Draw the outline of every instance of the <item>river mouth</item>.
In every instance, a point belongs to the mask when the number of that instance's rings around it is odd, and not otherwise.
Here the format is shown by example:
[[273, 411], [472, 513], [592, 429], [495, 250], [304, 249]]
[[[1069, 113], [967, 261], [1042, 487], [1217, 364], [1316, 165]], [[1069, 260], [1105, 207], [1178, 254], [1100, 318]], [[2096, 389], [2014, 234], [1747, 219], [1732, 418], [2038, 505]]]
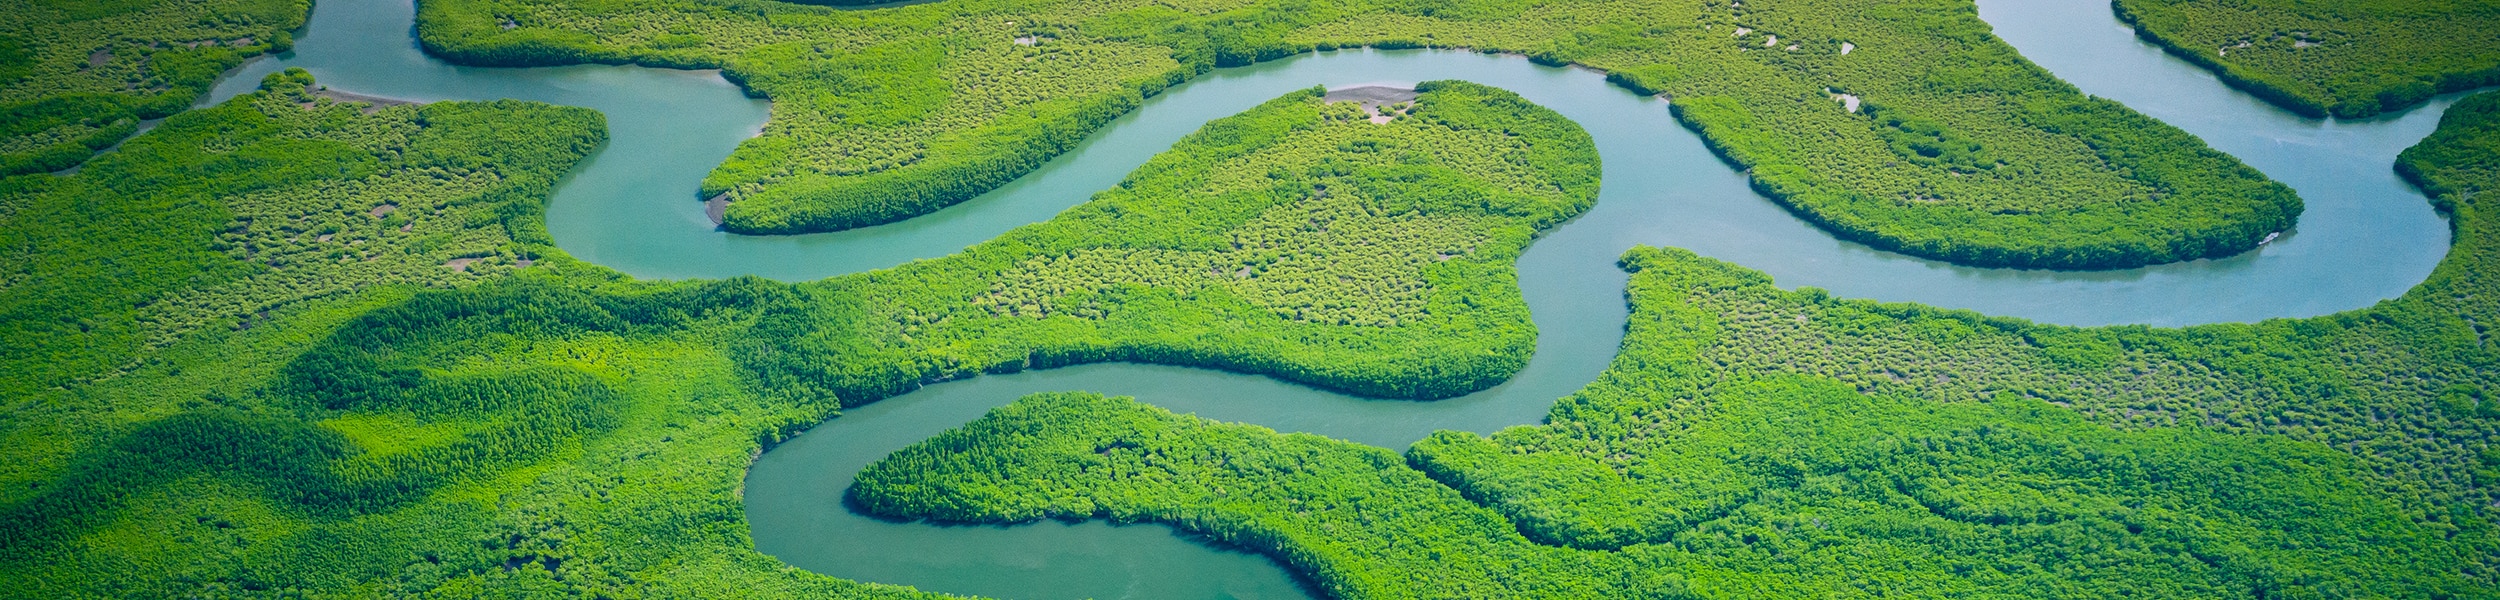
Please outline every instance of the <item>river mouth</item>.
[[1522, 58], [1449, 50], [1348, 50], [1316, 53], [1214, 72], [1164, 92], [1025, 178], [968, 202], [902, 223], [827, 234], [751, 238], [717, 231], [694, 192], [703, 175], [761, 127], [770, 110], [714, 73], [608, 66], [513, 69], [452, 66], [422, 55], [411, 38], [413, 4], [405, 0], [331, 0], [319, 3], [293, 54], [249, 64], [217, 89], [210, 102], [250, 90], [262, 74], [301, 66], [338, 91], [423, 101], [516, 98], [596, 108], [608, 116], [612, 141], [558, 188], [546, 221], [558, 245], [577, 257], [649, 280], [757, 275], [796, 282], [865, 271], [948, 254], [1079, 204], [1197, 127], [1289, 91], [1460, 79], [1507, 89], [1587, 125], [1606, 164], [1606, 182], [1594, 208], [1536, 242], [1519, 260], [1520, 283], [1540, 333], [1536, 354], [1519, 376], [1490, 390], [1438, 402], [1377, 401], [1227, 372], [1133, 364], [1099, 364], [948, 382], [855, 409], [760, 457], [747, 476], [747, 517], [757, 549], [802, 568], [844, 578], [1010, 598], [1201, 598], [1302, 596], [1309, 593], [1265, 556], [1209, 548], [1159, 527], [1050, 522], [1018, 527], [948, 527], [880, 521], [851, 512], [840, 503], [853, 474], [867, 464], [1030, 392], [1080, 390], [1137, 398], [1179, 412], [1400, 449], [1436, 429], [1485, 432], [1540, 421], [1551, 403], [1602, 373], [1623, 337], [1625, 276], [1613, 261], [1634, 244], [1674, 246], [1769, 273], [1785, 286], [1814, 286], [1840, 296], [1914, 302], [2053, 323], [2178, 325], [2320, 315], [2362, 307], [2402, 294], [2425, 277], [2448, 250], [2448, 224], [2390, 168], [2396, 153], [2428, 134], [2453, 96], [2395, 116], [2357, 122], [2304, 120], [2229, 89], [2204, 72], [2138, 41], [2100, 3], [2080, 0], [1983, 0], [1980, 13], [2025, 55], [2082, 88], [2181, 127], [2299, 190], [2307, 204], [2299, 229], [2252, 252], [2224, 259], [2090, 273], [1969, 268], [1906, 257], [1834, 239], [1763, 198], [1671, 116], [1665, 101], [1630, 93], [1590, 71], [1534, 65]]

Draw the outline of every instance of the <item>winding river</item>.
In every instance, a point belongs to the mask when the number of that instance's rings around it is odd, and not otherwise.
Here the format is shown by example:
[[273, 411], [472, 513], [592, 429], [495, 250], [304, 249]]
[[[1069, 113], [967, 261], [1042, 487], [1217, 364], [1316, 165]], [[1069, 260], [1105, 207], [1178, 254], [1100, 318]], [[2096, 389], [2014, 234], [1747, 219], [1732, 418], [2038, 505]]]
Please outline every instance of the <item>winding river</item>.
[[1520, 258], [1520, 283], [1540, 333], [1536, 354], [1519, 376], [1493, 389], [1436, 403], [1367, 400], [1247, 375], [1151, 365], [1101, 364], [948, 382], [850, 411], [761, 457], [747, 475], [747, 514], [756, 548], [802, 568], [850, 579], [912, 585], [926, 590], [1014, 598], [1264, 598], [1308, 595], [1289, 574], [1263, 556], [1213, 548], [1180, 538], [1164, 527], [1047, 522], [1014, 528], [883, 522], [850, 512], [839, 500], [855, 473], [875, 460], [1033, 391], [1082, 390], [1131, 396], [1184, 413], [1401, 449], [1437, 428], [1483, 432], [1540, 421], [1551, 402], [1591, 381], [1614, 355], [1627, 313], [1615, 257], [1634, 244], [1682, 247], [1769, 273], [1785, 286], [1818, 286], [1840, 296], [1914, 302], [2072, 325], [2135, 323], [2166, 326], [2321, 315], [2392, 299], [2423, 279], [2448, 249], [2449, 230], [2420, 194], [2391, 173], [2394, 155], [2430, 132], [2453, 95], [2394, 116], [2358, 122], [2304, 119], [2272, 108], [2139, 41], [2097, 0], [1980, 0], [1981, 15], [2026, 56], [2077, 86], [2188, 130], [2299, 191], [2308, 206], [2297, 229], [2259, 250], [2234, 257], [2122, 271], [2085, 273], [1967, 268], [1892, 254], [1833, 239], [1762, 198], [1670, 116], [1665, 102], [1624, 91], [1590, 71], [1536, 66], [1523, 59], [1455, 51], [1336, 51], [1217, 71], [1167, 91], [1027, 177], [961, 205], [897, 224], [829, 234], [753, 238], [718, 232], [693, 196], [698, 180], [764, 123], [769, 108], [711, 72], [608, 66], [511, 69], [457, 67], [422, 55], [411, 40], [411, 0], [323, 0], [291, 53], [246, 64], [203, 102], [218, 102], [252, 89], [264, 73], [301, 66], [337, 90], [422, 101], [515, 98], [595, 108], [607, 114], [612, 140], [558, 188], [546, 223], [560, 245], [575, 256], [643, 278], [706, 278], [749, 274], [804, 281], [948, 254], [1080, 203], [1202, 124], [1297, 88], [1462, 79], [1509, 89], [1589, 126], [1607, 165], [1596, 208], [1541, 239]]

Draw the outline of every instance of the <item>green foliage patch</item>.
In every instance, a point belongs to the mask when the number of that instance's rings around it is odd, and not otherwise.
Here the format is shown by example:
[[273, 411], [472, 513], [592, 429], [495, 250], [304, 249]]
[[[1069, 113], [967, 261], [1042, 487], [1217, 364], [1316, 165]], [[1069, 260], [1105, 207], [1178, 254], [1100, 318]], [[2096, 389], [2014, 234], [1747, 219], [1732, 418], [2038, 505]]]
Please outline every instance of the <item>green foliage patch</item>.
[[[2401, 153], [2395, 166], [2398, 173], [2430, 194], [2443, 213], [2449, 213], [2458, 235], [2465, 235], [2471, 230], [2458, 213], [2462, 208], [2459, 202], [2500, 186], [2500, 162], [2487, 159], [2500, 153], [2500, 94], [2479, 94], [2457, 102], [2443, 115], [2439, 128], [2419, 143]], [[2461, 269], [2450, 276], [2473, 277], [2469, 271]]]
[[2296, 0], [2114, 0], [2118, 16], [2136, 27], [2139, 36], [2219, 74], [2226, 82], [2305, 116], [2357, 118], [2410, 108], [2439, 93], [2467, 90], [2500, 83], [2500, 3], [2483, 0], [2309, 2]]
[[162, 118], [185, 109], [213, 86], [218, 76], [246, 59], [289, 46], [287, 31], [302, 26], [311, 6], [307, 0], [219, 0], [204, 2], [163, 2], [156, 0], [0, 0], [0, 62], [0, 176], [66, 169], [135, 132], [139, 119]]
[[604, 139], [603, 124], [594, 112], [517, 103], [453, 104], [391, 108], [367, 115], [359, 107], [312, 97], [310, 76], [292, 71], [270, 76], [263, 91], [211, 109], [187, 112], [70, 178], [35, 175], [0, 233], [9, 266], [0, 271], [0, 325], [9, 332], [0, 343], [0, 387], [10, 398], [114, 372], [147, 349], [199, 328], [247, 323], [252, 315], [292, 301], [344, 292], [364, 285], [410, 283], [448, 285], [545, 251], [538, 213], [556, 178]]
[[0, 36], [0, 85], [10, 84], [31, 73], [35, 62], [35, 55], [25, 42], [13, 36]]
[[809, 287], [821, 300], [764, 316], [756, 347], [742, 350], [770, 387], [836, 398], [850, 406], [908, 391], [921, 383], [996, 371], [1118, 360], [1216, 367], [1264, 374], [1377, 396], [1427, 398], [1454, 396], [1495, 384], [1523, 366], [1535, 340], [1510, 265], [1535, 235], [1590, 206], [1599, 180], [1593, 144], [1576, 125], [1507, 92], [1461, 82], [1427, 83], [1411, 111], [1389, 123], [1371, 124], [1353, 104], [1324, 105], [1319, 89], [1294, 93], [1245, 113], [1210, 123], [1084, 206], [949, 257]]
[[59, 12], [68, 21], [80, 21], [139, 12], [160, 4], [163, 0], [35, 0], [32, 4], [41, 8]]
[[1887, 110], [1883, 105], [1867, 104], [1863, 110], [1880, 125], [1879, 132], [1896, 153], [1904, 158], [1921, 165], [1947, 165], [1969, 171], [1994, 169], [1999, 163], [1983, 144], [1935, 121], [1902, 114], [1896, 110]]
[[113, 96], [97, 94], [70, 94], [29, 102], [0, 106], [0, 176], [56, 171], [78, 165], [94, 153], [111, 146], [137, 130], [139, 120]]
[[[1449, 465], [1416, 455], [1413, 469], [1388, 451], [1311, 436], [1206, 422], [1130, 401], [1083, 394], [1039, 394], [884, 459], [861, 474], [851, 498], [875, 514], [993, 524], [1072, 517], [1161, 522], [1225, 543], [1267, 552], [1341, 598], [1476, 597], [1823, 597], [1833, 593], [1971, 597], [2245, 596], [2283, 594], [2424, 596], [2488, 591], [2449, 574], [2475, 549], [2448, 541], [2443, 528], [2418, 525], [2371, 491], [2349, 458], [2320, 446], [2194, 430], [2115, 431], [2035, 400], [1948, 404], [1862, 395], [1828, 379], [1771, 377], [1725, 383], [1700, 400], [1714, 407], [1668, 428], [1675, 451], [1642, 457], [1677, 466], [1645, 473], [1647, 481], [1672, 480], [1639, 500], [1694, 509], [1669, 537], [1605, 551], [1570, 550], [1529, 541], [1553, 533], [1551, 520], [1513, 523], [1425, 476]], [[1539, 491], [1568, 498], [1601, 487], [1577, 481]], [[1541, 468], [1572, 466], [1561, 456]]]
[[[0, 275], [0, 319], [9, 333], [0, 344], [0, 390], [13, 417], [0, 432], [14, 450], [0, 480], [10, 482], [9, 548], [47, 539], [122, 501], [125, 488], [171, 483], [200, 473], [263, 472], [255, 486], [284, 488], [275, 495], [311, 505], [339, 504], [332, 496], [375, 497], [377, 478], [312, 468], [344, 451], [338, 440], [306, 425], [235, 410], [248, 390], [230, 386], [176, 391], [153, 387], [183, 369], [168, 360], [217, 338], [272, 326], [274, 317], [328, 301], [388, 294], [406, 286], [458, 286], [544, 250], [537, 214], [556, 178], [604, 139], [604, 124], [590, 111], [513, 102], [392, 107], [374, 112], [312, 96], [310, 77], [299, 70], [271, 75], [260, 90], [218, 107], [185, 113], [71, 176], [29, 175], [6, 179], [11, 199], [0, 234], [10, 267]], [[81, 442], [123, 426], [136, 429], [107, 444]], [[254, 352], [233, 360], [254, 366], [283, 360]], [[533, 390], [587, 389], [587, 382], [567, 380]], [[138, 385], [131, 398], [93, 390]], [[266, 367], [235, 369], [229, 365], [210, 369], [266, 374]], [[176, 420], [167, 407], [186, 407]]]
[[[1507, 92], [1463, 83], [1431, 83], [1396, 121], [1373, 124], [1350, 104], [1325, 105], [1318, 90], [1301, 91], [1209, 126], [1081, 209], [948, 258], [800, 286], [757, 281], [637, 284], [565, 260], [551, 248], [520, 243], [501, 252], [545, 252], [540, 267], [481, 261], [490, 283], [413, 293], [402, 287], [289, 302], [249, 329], [195, 328], [116, 377], [71, 383], [40, 397], [76, 407], [32, 411], [12, 450], [27, 458], [0, 487], [10, 536], [0, 540], [0, 571], [29, 574], [14, 596], [168, 595], [204, 590], [468, 590], [492, 596], [544, 589], [616, 596], [663, 585], [697, 594], [887, 594], [786, 568], [750, 549], [734, 490], [752, 454], [846, 405], [874, 401], [931, 380], [1053, 364], [1120, 359], [1226, 366], [1385, 395], [1443, 397], [1499, 383], [1523, 364], [1534, 338], [1509, 265], [1535, 234], [1588, 207], [1599, 180], [1591, 141], [1576, 125]], [[479, 113], [460, 139], [494, 142], [404, 148], [368, 165], [365, 180], [432, 172], [440, 162], [499, 173], [541, 163], [529, 151], [549, 144], [484, 136], [541, 117], [517, 110]], [[274, 90], [215, 109], [301, 111], [296, 98]], [[120, 536], [146, 529], [184, 532], [168, 556]], [[1381, 305], [1342, 302], [1379, 288], [1405, 293]], [[191, 132], [187, 115], [132, 143]], [[1249, 271], [1194, 271], [1206, 256]], [[1006, 311], [980, 300], [1008, 296], [1034, 305]], [[235, 247], [274, 244], [251, 225]], [[537, 221], [474, 220], [536, 231]], [[422, 241], [384, 236], [369, 243], [397, 247]], [[1187, 277], [1151, 277], [1178, 261]], [[302, 232], [324, 231], [318, 210]], [[506, 215], [501, 203], [471, 214]]]

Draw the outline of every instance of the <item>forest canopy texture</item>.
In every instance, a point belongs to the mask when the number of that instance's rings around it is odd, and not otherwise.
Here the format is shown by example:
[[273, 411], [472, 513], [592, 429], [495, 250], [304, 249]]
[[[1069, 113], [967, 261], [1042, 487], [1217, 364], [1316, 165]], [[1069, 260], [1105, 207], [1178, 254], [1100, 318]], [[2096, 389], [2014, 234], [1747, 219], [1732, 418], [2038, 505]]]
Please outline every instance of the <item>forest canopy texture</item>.
[[[519, 589], [541, 586], [617, 596], [658, 585], [739, 586], [756, 595], [876, 591], [779, 566], [748, 543], [736, 493], [747, 460], [762, 447], [848, 407], [902, 393], [927, 382], [1028, 368], [1122, 359], [1253, 372], [1381, 397], [1440, 398], [1496, 385], [1523, 366], [1535, 340], [1511, 264], [1536, 235], [1590, 206], [1599, 180], [1594, 145], [1577, 125], [1504, 91], [1458, 82], [1424, 83], [1413, 100], [1367, 110], [1305, 89], [1207, 125], [1085, 205], [949, 257], [813, 283], [627, 281], [545, 246], [537, 216], [549, 179], [596, 142], [599, 122], [587, 111], [518, 103], [385, 108], [372, 114], [305, 95], [306, 76], [274, 75], [260, 93], [176, 118], [132, 143], [180, 157], [226, 157], [223, 117], [251, 122], [323, 115], [325, 128], [361, 131], [400, 123], [424, 139], [478, 140], [444, 149], [372, 139], [366, 146], [395, 157], [458, 157], [465, 169], [525, 182], [524, 193], [437, 206], [395, 196], [364, 196], [343, 206], [281, 209], [276, 222], [204, 213], [196, 266], [254, 272], [246, 248], [307, 246], [320, 252], [269, 270], [360, 268], [369, 252], [428, 252], [338, 291], [213, 309], [160, 345], [97, 359], [56, 387], [30, 390], [11, 426], [0, 560], [21, 597], [168, 595], [188, 590]], [[281, 183], [325, 189], [329, 177], [438, 180], [454, 172], [433, 163], [360, 158], [365, 166]], [[413, 235], [446, 220], [501, 234], [455, 250]], [[370, 209], [388, 202], [438, 219], [388, 220]], [[81, 183], [134, 154], [128, 148], [63, 181]], [[259, 214], [258, 196], [227, 196], [228, 214]], [[547, 139], [507, 138], [535, 122], [559, 123]], [[64, 364], [30, 353], [11, 356], [13, 367]], [[440, 123], [432, 115], [456, 110], [478, 118]], [[143, 212], [144, 202], [92, 207]], [[280, 121], [268, 133], [303, 135]]]
[[[284, 47], [306, 3], [0, 0], [1, 109], [0, 240], [0, 598], [353, 597], [526, 598], [928, 598], [932, 593], [802, 571], [754, 549], [741, 497], [747, 468], [765, 450], [843, 411], [947, 380], [1092, 362], [1125, 361], [1232, 370], [1393, 401], [1432, 401], [1497, 386], [1525, 368], [1537, 338], [1514, 264], [1532, 242], [1596, 202], [1602, 161], [1583, 127], [1502, 89], [1449, 80], [1419, 84], [1412, 99], [1361, 106], [1302, 89], [1205, 125], [1079, 206], [945, 257], [818, 281], [641, 281], [571, 258], [550, 239], [541, 216], [556, 184], [607, 139], [605, 118], [587, 109], [512, 101], [379, 105], [328, 98], [310, 73], [287, 70], [216, 106], [190, 106], [227, 66]], [[1079, 392], [1032, 395], [871, 465], [846, 494], [858, 508], [888, 518], [988, 524], [1060, 518], [1162, 523], [1268, 556], [1335, 598], [2500, 597], [2500, 340], [2500, 92], [2463, 99], [2394, 166], [2452, 220], [2454, 247], [2426, 281], [2400, 298], [2334, 316], [2177, 328], [2060, 326], [1778, 287], [1764, 274], [1667, 247], [1626, 252], [1628, 335], [1603, 376], [1553, 405], [1545, 422], [1488, 435], [1442, 431], [1402, 451], [1178, 415], [1137, 400]], [[732, 227], [795, 232], [909, 218], [1015, 178], [1156, 91], [1214, 68], [1351, 45], [1489, 48], [1607, 69], [1625, 87], [1672, 96], [1679, 115], [1783, 204], [1847, 238], [1973, 264], [2109, 267], [2238, 252], [2299, 214], [2291, 192], [2184, 133], [2068, 87], [2012, 53], [1960, 1], [1912, 0], [1841, 6], [1825, 0], [1371, 3], [960, 0], [866, 12], [747, 0], [426, 0], [418, 39], [439, 55], [492, 65], [609, 62], [718, 67], [775, 102], [774, 120], [704, 184], [733, 198]]]
[[[1374, 394], [1442, 396], [1499, 382], [1524, 359], [1526, 316], [1506, 269], [1530, 235], [1587, 206], [1596, 181], [1585, 133], [1501, 90], [1437, 82], [1386, 123], [1308, 90], [1210, 124], [1087, 205], [950, 258], [816, 283], [624, 281], [545, 248], [532, 264], [294, 301], [195, 329], [88, 382], [67, 384], [14, 405], [1, 557], [12, 597], [105, 597], [221, 593], [383, 593], [902, 597], [912, 592], [798, 572], [751, 550], [736, 490], [752, 453], [829, 414], [937, 379], [1096, 360], [1143, 360], [1247, 370]], [[2404, 163], [2458, 220], [2458, 248], [2424, 287], [2380, 308], [2316, 319], [2178, 329], [2066, 328], [1777, 289], [1757, 273], [1672, 250], [1634, 250], [1631, 335], [1607, 375], [1556, 406], [1548, 424], [1485, 437], [1444, 432], [1400, 454], [1313, 437], [1198, 421], [1127, 401], [1080, 394], [1033, 397], [873, 466], [851, 492], [862, 507], [888, 516], [1003, 523], [1053, 516], [1162, 521], [1273, 555], [1339, 597], [1814, 597], [1882, 591], [1922, 595], [2361, 595], [2469, 597], [2491, 593], [2494, 390], [2489, 277], [2499, 236], [2474, 193], [2493, 185], [2489, 148], [2500, 141], [2500, 95], [2469, 100]], [[187, 123], [319, 114], [380, 124], [455, 108], [483, 113], [418, 129], [478, 150], [587, 146], [595, 119], [569, 144], [475, 136], [576, 111], [513, 103], [390, 108], [368, 116], [350, 105], [302, 104], [300, 75], [280, 75], [261, 92], [142, 136], [180, 154]], [[1312, 254], [1370, 263], [1381, 281], [1310, 276]], [[468, 165], [502, 174], [579, 157], [482, 154]], [[1376, 357], [1431, 353], [1454, 376], [1420, 376]], [[1334, 251], [1331, 231], [1391, 242]], [[432, 169], [381, 161], [365, 177]], [[1261, 290], [1272, 283], [1335, 291], [1299, 296]], [[1431, 182], [1452, 195], [1416, 195], [1403, 182]], [[1144, 321], [1207, 328], [1174, 337]], [[453, 274], [446, 266], [411, 260], [417, 273]], [[518, 235], [505, 252], [542, 251]]]
[[0, 176], [69, 169], [135, 132], [142, 120], [162, 118], [188, 108], [214, 84], [220, 75], [250, 57], [291, 47], [291, 30], [301, 27], [311, 4], [305, 0], [219, 0], [208, 2], [169, 0], [0, 0], [0, 57]]
[[2307, 0], [2116, 0], [2113, 4], [2121, 18], [2136, 27], [2139, 35], [2190, 61], [2209, 68], [2237, 87], [2306, 116], [2356, 118], [2411, 108], [2438, 94], [2500, 84], [2500, 3], [2489, 0], [2369, 0], [2326, 2]]
[[771, 122], [706, 179], [702, 194], [728, 199], [725, 227], [746, 233], [791, 233], [851, 228], [910, 218], [971, 198], [1028, 172], [1159, 91], [1215, 69], [1336, 48], [1464, 48], [1600, 69], [1629, 90], [1672, 97], [1679, 116], [1775, 201], [1840, 237], [1890, 250], [1977, 266], [2113, 269], [2237, 254], [2295, 223], [2303, 205], [2291, 191], [2186, 133], [2060, 82], [1994, 37], [1966, 1], [1678, 0], [1427, 2], [972, 0], [857, 11], [761, 1], [601, 0], [440, 0], [420, 5], [419, 37], [428, 50], [456, 61], [499, 66], [626, 62], [661, 66], [714, 67], [776, 104]]

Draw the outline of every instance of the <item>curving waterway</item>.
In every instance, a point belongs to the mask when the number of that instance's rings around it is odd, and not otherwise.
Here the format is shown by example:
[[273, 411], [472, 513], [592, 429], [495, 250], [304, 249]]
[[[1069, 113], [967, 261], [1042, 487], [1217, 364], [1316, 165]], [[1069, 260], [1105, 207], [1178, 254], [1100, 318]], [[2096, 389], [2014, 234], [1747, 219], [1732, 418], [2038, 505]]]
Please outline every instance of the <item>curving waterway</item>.
[[1151, 365], [1105, 364], [951, 381], [853, 410], [762, 456], [747, 475], [747, 514], [757, 549], [805, 569], [851, 579], [912, 585], [926, 590], [1011, 598], [1256, 598], [1307, 596], [1288, 574], [1263, 556], [1213, 548], [1177, 537], [1164, 527], [1047, 522], [1010, 528], [883, 522], [850, 512], [839, 501], [855, 473], [871, 462], [1031, 392], [1073, 390], [1132, 396], [1180, 412], [1400, 449], [1438, 428], [1483, 432], [1539, 422], [1552, 401], [1593, 379], [1615, 353], [1627, 314], [1615, 258], [1634, 244], [1675, 246], [1771, 273], [1783, 286], [1818, 286], [1840, 296], [1916, 302], [2055, 323], [2179, 325], [2327, 314], [2395, 297], [2423, 279], [2449, 247], [2447, 225], [2389, 168], [2396, 154], [2430, 132], [2452, 96], [2395, 116], [2356, 122], [2305, 120], [2226, 88], [2212, 76], [2135, 39], [2102, 2], [2091, 0], [1980, 0], [1981, 15], [2028, 57], [2079, 87], [2181, 127], [2298, 190], [2308, 206], [2297, 229], [2254, 252], [2234, 257], [2122, 271], [2084, 273], [1967, 268], [1893, 254], [1834, 239], [1764, 200], [1670, 116], [1665, 102], [1632, 94], [1585, 70], [1539, 67], [1519, 58], [1450, 51], [1338, 51], [1220, 70], [1169, 90], [1027, 177], [961, 205], [897, 224], [828, 234], [750, 238], [718, 232], [693, 196], [700, 177], [764, 124], [769, 108], [712, 73], [611, 66], [508, 69], [453, 66], [423, 55], [412, 42], [410, 0], [323, 0], [291, 53], [247, 64], [204, 101], [217, 102], [250, 90], [264, 73], [301, 66], [335, 89], [419, 101], [515, 98], [595, 108], [607, 114], [612, 138], [558, 189], [546, 222], [561, 247], [577, 257], [644, 278], [707, 278], [749, 274], [798, 281], [876, 269], [954, 252], [1078, 204], [1204, 123], [1298, 88], [1462, 79], [1508, 89], [1588, 126], [1607, 165], [1597, 206], [1535, 244], [1520, 259], [1520, 283], [1540, 333], [1536, 354], [1517, 378], [1484, 392], [1437, 402], [1373, 401], [1247, 375]]

